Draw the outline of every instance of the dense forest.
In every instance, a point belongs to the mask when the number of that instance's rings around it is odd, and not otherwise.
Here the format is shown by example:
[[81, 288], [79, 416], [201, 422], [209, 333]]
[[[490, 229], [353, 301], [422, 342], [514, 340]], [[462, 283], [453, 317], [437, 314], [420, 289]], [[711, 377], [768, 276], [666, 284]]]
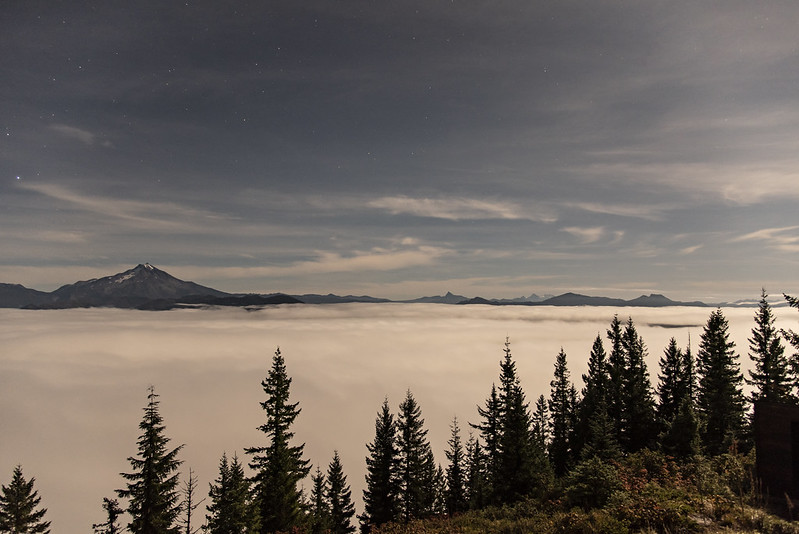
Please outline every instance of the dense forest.
[[[237, 533], [305, 532], [309, 533], [480, 532], [716, 532], [728, 529], [743, 531], [799, 532], [794, 525], [765, 511], [766, 498], [755, 476], [751, 405], [758, 400], [799, 404], [799, 332], [778, 330], [764, 289], [755, 316], [747, 353], [754, 365], [745, 377], [722, 310], [711, 311], [696, 347], [680, 347], [673, 337], [660, 356], [654, 387], [645, 361], [649, 351], [632, 318], [613, 317], [605, 333], [594, 340], [580, 391], [572, 379], [564, 350], [556, 354], [549, 394], [529, 400], [518, 377], [510, 340], [506, 339], [497, 378], [478, 407], [474, 422], [452, 421], [443, 463], [434, 458], [421, 408], [410, 389], [394, 413], [387, 399], [377, 409], [374, 439], [366, 445], [366, 479], [362, 513], [356, 516], [352, 493], [339, 454], [335, 451], [328, 465], [312, 467], [291, 428], [301, 411], [299, 402], [290, 399], [291, 379], [279, 347], [263, 382], [263, 442], [244, 449], [246, 460], [223, 453], [205, 499], [191, 470], [181, 479], [181, 446], [172, 447], [159, 408], [159, 397], [151, 386], [141, 422], [136, 456], [129, 457], [130, 471], [121, 474], [121, 488], [100, 503], [102, 520], [91, 527], [96, 534]], [[0, 486], [0, 533], [48, 533], [51, 527], [32, 478], [27, 479], [18, 465], [9, 484]], [[787, 495], [779, 514], [790, 517], [794, 503]], [[799, 299], [786, 296], [789, 305], [799, 310]], [[300, 483], [310, 477], [311, 490], [304, 492]], [[789, 345], [798, 352], [786, 355]]]

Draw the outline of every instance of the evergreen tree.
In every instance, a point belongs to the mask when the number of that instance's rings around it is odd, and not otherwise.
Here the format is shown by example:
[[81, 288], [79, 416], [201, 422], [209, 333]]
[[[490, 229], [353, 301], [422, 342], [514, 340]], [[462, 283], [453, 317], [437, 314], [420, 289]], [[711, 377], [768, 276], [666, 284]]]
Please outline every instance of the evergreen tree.
[[35, 533], [49, 534], [50, 521], [43, 521], [47, 508], [38, 508], [42, 499], [38, 495], [38, 491], [34, 489], [35, 478], [33, 476], [29, 481], [24, 478], [21, 466], [17, 465], [14, 470], [11, 481], [8, 486], [0, 486], [0, 533], [20, 534]]
[[752, 330], [752, 337], [748, 339], [750, 351], [749, 356], [755, 365], [754, 369], [749, 371], [749, 379], [745, 381], [754, 388], [751, 397], [751, 401], [761, 400], [779, 402], [784, 402], [792, 400], [792, 386], [790, 376], [790, 364], [784, 353], [785, 348], [782, 344], [779, 333], [774, 325], [775, 319], [768, 301], [766, 290], [762, 289], [758, 310], [755, 315], [755, 326]]
[[118, 534], [121, 532], [121, 528], [117, 523], [119, 516], [125, 512], [120, 507], [117, 499], [103, 498], [103, 502], [102, 507], [106, 514], [106, 522], [92, 525], [92, 528], [95, 534]]
[[685, 380], [684, 373], [684, 364], [685, 360], [682, 351], [677, 345], [676, 339], [672, 337], [659, 362], [660, 372], [658, 376], [659, 382], [657, 391], [659, 399], [657, 414], [660, 421], [664, 424], [669, 424], [675, 417], [685, 395], [683, 389]]
[[594, 418], [589, 422], [586, 442], [580, 452], [580, 458], [584, 460], [589, 460], [595, 457], [605, 461], [614, 460], [620, 456], [621, 450], [619, 445], [615, 437], [614, 426], [607, 414], [606, 404], [604, 399], [600, 399], [596, 408]]
[[315, 474], [311, 475], [312, 488], [311, 492], [310, 513], [310, 530], [311, 534], [321, 534], [329, 530], [330, 526], [330, 507], [328, 506], [327, 495], [328, 490], [325, 476], [317, 465]]
[[575, 458], [581, 456], [581, 451], [587, 442], [594, 439], [592, 425], [599, 419], [603, 419], [607, 432], [615, 433], [612, 424], [607, 428], [607, 424], [611, 421], [608, 417], [608, 389], [609, 381], [607, 356], [602, 341], [601, 336], [597, 334], [590, 353], [588, 363], [588, 373], [582, 375], [584, 386], [581, 397], [582, 399], [576, 407], [575, 413], [577, 420], [575, 427], [573, 445]]
[[301, 519], [302, 497], [298, 484], [310, 471], [309, 462], [303, 458], [304, 444], [290, 445], [294, 434], [290, 429], [300, 411], [297, 403], [289, 403], [291, 379], [287, 373], [284, 359], [278, 347], [274, 355], [271, 369], [261, 384], [267, 397], [265, 401], [260, 403], [266, 414], [266, 422], [257, 429], [267, 434], [268, 446], [246, 448], [246, 453], [253, 456], [249, 467], [256, 471], [253, 478], [255, 499], [260, 515], [259, 521], [260, 533], [265, 534], [270, 532], [287, 531], [298, 525]]
[[549, 402], [549, 409], [551, 420], [551, 441], [549, 447], [549, 455], [555, 474], [561, 476], [566, 473], [571, 460], [571, 434], [573, 429], [571, 425], [572, 415], [574, 408], [571, 395], [572, 385], [570, 381], [565, 352], [562, 347], [556, 358], [554, 378], [550, 383], [551, 391]]
[[504, 352], [505, 356], [501, 363], [499, 396], [500, 408], [498, 451], [497, 465], [492, 482], [492, 489], [495, 502], [502, 504], [509, 504], [520, 500], [545, 486], [549, 478], [549, 467], [545, 451], [537, 447], [533, 439], [529, 408], [519, 381], [510, 349], [510, 341], [506, 339]]
[[741, 387], [743, 380], [737, 356], [734, 351], [735, 343], [729, 340], [728, 323], [720, 308], [711, 313], [702, 333], [700, 347], [697, 357], [698, 385], [698, 408], [700, 417], [703, 424], [702, 441], [707, 452], [713, 456], [725, 451], [739, 436], [743, 425], [744, 409], [744, 399]]
[[398, 516], [398, 482], [397, 478], [398, 460], [398, 453], [396, 445], [396, 424], [389, 408], [387, 398], [383, 403], [375, 423], [375, 437], [372, 443], [366, 444], [369, 455], [366, 459], [366, 487], [363, 491], [364, 513], [359, 517], [362, 530], [368, 532], [371, 525], [377, 526], [395, 520]]
[[632, 318], [629, 318], [622, 337], [622, 343], [625, 354], [626, 366], [622, 391], [623, 424], [621, 436], [623, 448], [628, 452], [634, 452], [653, 445], [657, 437], [657, 428], [655, 416], [655, 403], [648, 371], [645, 363], [646, 349], [643, 340], [634, 326]]
[[405, 522], [430, 515], [435, 501], [435, 490], [434, 484], [436, 467], [432, 454], [420, 408], [409, 389], [404, 401], [400, 404], [397, 421], [397, 434], [398, 468], [400, 518]]
[[537, 448], [541, 450], [547, 450], [550, 438], [549, 433], [550, 422], [546, 399], [543, 395], [539, 395], [535, 405], [535, 410], [532, 417], [532, 439]]
[[479, 431], [483, 441], [482, 454], [483, 465], [486, 475], [485, 497], [490, 500], [494, 491], [493, 484], [499, 476], [498, 472], [500, 463], [499, 456], [499, 445], [501, 434], [500, 428], [503, 408], [496, 385], [492, 384], [491, 392], [483, 407], [478, 406], [478, 414], [482, 419], [482, 423], [469, 425]]
[[[790, 358], [790, 365], [792, 381], [792, 388], [799, 388], [799, 333], [789, 329], [789, 330], [782, 329], [781, 332], [783, 336], [796, 351]], [[783, 294], [790, 307], [792, 307], [799, 310], [799, 298]]]
[[209, 494], [210, 502], [206, 507], [206, 531], [210, 534], [241, 534], [258, 532], [257, 523], [258, 512], [250, 502], [250, 483], [244, 473], [243, 467], [235, 454], [230, 462], [224, 453], [219, 463], [219, 474], [217, 479], [209, 485]]
[[466, 492], [466, 475], [465, 471], [466, 461], [464, 454], [457, 417], [454, 417], [451, 426], [451, 434], [448, 444], [449, 448], [445, 453], [449, 463], [446, 472], [446, 511], [450, 516], [464, 511], [468, 509], [468, 504]]
[[150, 386], [148, 396], [148, 403], [144, 410], [144, 416], [139, 425], [142, 433], [138, 440], [139, 457], [128, 457], [133, 473], [120, 473], [127, 482], [127, 488], [115, 490], [119, 497], [128, 499], [128, 512], [132, 519], [127, 528], [134, 534], [179, 534], [177, 521], [181, 508], [178, 469], [182, 462], [176, 457], [184, 445], [168, 450], [169, 439], [164, 434], [165, 427], [159, 411], [158, 395], [154, 393], [154, 388]]
[[661, 447], [664, 452], [675, 457], [683, 459], [689, 459], [698, 455], [701, 451], [700, 429], [699, 420], [694, 409], [690, 396], [684, 395], [677, 412], [671, 422], [667, 424], [661, 439]]
[[470, 433], [469, 439], [466, 446], [466, 479], [465, 483], [469, 509], [475, 510], [485, 507], [488, 503], [488, 476], [485, 464], [485, 458], [478, 439], [477, 439]]
[[622, 339], [623, 335], [622, 324], [618, 315], [614, 315], [607, 333], [607, 337], [611, 344], [611, 350], [608, 356], [608, 372], [607, 405], [608, 415], [614, 427], [616, 440], [621, 444], [623, 440], [622, 433], [625, 423], [623, 419], [625, 411], [624, 401], [625, 397], [624, 387], [627, 367], [625, 352]]
[[327, 503], [329, 508], [330, 526], [330, 532], [333, 534], [347, 534], [356, 530], [351, 522], [355, 512], [354, 505], [351, 498], [351, 491], [346, 479], [340, 459], [338, 451], [334, 451], [334, 455], [329, 465], [327, 473]]

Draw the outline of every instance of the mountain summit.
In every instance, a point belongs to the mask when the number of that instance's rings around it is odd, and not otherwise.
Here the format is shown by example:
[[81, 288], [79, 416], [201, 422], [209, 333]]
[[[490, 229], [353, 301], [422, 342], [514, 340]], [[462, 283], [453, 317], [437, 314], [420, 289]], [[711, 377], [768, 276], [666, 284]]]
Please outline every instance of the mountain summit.
[[144, 263], [121, 273], [101, 278], [65, 285], [51, 293], [50, 306], [55, 307], [76, 307], [99, 306], [132, 307], [156, 299], [174, 299], [197, 295], [220, 297], [228, 296], [228, 294], [193, 282], [180, 280], [148, 263]]

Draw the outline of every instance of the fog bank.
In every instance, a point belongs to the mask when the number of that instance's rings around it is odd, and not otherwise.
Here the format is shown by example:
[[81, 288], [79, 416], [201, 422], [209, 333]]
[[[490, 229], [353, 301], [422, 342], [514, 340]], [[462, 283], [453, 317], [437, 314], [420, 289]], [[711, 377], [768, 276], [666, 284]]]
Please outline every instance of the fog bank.
[[[656, 382], [657, 362], [672, 335], [683, 348], [691, 337], [694, 353], [711, 308], [580, 308], [460, 306], [412, 304], [350, 304], [329, 306], [286, 305], [249, 312], [243, 309], [184, 310], [150, 312], [110, 309], [85, 309], [44, 311], [0, 310], [0, 482], [8, 484], [14, 466], [21, 463], [26, 477], [33, 477], [54, 532], [88, 532], [92, 523], [104, 520], [100, 502], [123, 484], [119, 472], [131, 469], [126, 458], [137, 454], [136, 441], [148, 386], [155, 385], [171, 445], [185, 443], [183, 472], [193, 468], [204, 491], [215, 477], [222, 452], [237, 453], [247, 463], [242, 448], [264, 444], [265, 436], [255, 429], [263, 422], [261, 380], [265, 377], [276, 347], [283, 353], [292, 382], [292, 398], [303, 409], [295, 424], [297, 440], [306, 442], [306, 457], [324, 470], [337, 448], [359, 509], [365, 470], [366, 443], [373, 439], [375, 415], [386, 396], [394, 412], [409, 388], [421, 406], [437, 461], [445, 465], [444, 451], [452, 417], [458, 415], [465, 440], [469, 421], [477, 422], [476, 404], [482, 404], [498, 374], [504, 339], [508, 335], [523, 387], [531, 403], [540, 394], [548, 395], [555, 357], [562, 346], [567, 353], [572, 380], [580, 391], [592, 342], [598, 333], [603, 336], [615, 312], [624, 320], [631, 315], [649, 350], [648, 364]], [[725, 309], [743, 369], [749, 369], [748, 344], [755, 309]], [[777, 309], [778, 326], [797, 329], [796, 310]]]

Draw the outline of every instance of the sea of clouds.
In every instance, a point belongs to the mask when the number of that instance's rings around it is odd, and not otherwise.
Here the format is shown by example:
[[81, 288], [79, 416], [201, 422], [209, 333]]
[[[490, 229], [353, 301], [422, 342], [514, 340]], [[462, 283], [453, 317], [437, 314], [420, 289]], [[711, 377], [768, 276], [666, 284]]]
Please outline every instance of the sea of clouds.
[[[657, 362], [672, 335], [683, 348], [690, 340], [695, 354], [710, 308], [503, 307], [394, 304], [288, 305], [249, 311], [242, 309], [205, 309], [150, 312], [111, 309], [83, 309], [46, 311], [0, 310], [0, 483], [8, 484], [14, 466], [21, 463], [25, 476], [34, 478], [54, 532], [88, 532], [92, 523], [103, 521], [102, 497], [115, 497], [113, 490], [124, 486], [119, 473], [131, 470], [127, 458], [137, 454], [136, 441], [149, 385], [156, 388], [171, 445], [185, 444], [183, 472], [194, 469], [204, 493], [215, 477], [222, 452], [247, 460], [243, 448], [265, 444], [264, 435], [255, 429], [264, 421], [261, 384], [279, 345], [292, 380], [291, 396], [303, 409], [294, 426], [297, 442], [304, 442], [306, 457], [325, 471], [335, 449], [339, 452], [359, 509], [365, 471], [366, 443], [373, 439], [375, 417], [385, 397], [395, 412], [409, 388], [420, 404], [437, 460], [443, 465], [450, 423], [457, 415], [465, 441], [469, 422], [478, 422], [476, 406], [483, 403], [497, 377], [507, 336], [528, 401], [548, 392], [555, 358], [561, 347], [566, 351], [572, 380], [580, 391], [590, 348], [598, 332], [603, 338], [613, 316], [632, 317], [648, 348], [647, 364], [656, 384]], [[744, 372], [752, 367], [747, 354], [755, 309], [724, 309]], [[797, 329], [797, 311], [783, 308], [776, 310], [778, 326]]]

